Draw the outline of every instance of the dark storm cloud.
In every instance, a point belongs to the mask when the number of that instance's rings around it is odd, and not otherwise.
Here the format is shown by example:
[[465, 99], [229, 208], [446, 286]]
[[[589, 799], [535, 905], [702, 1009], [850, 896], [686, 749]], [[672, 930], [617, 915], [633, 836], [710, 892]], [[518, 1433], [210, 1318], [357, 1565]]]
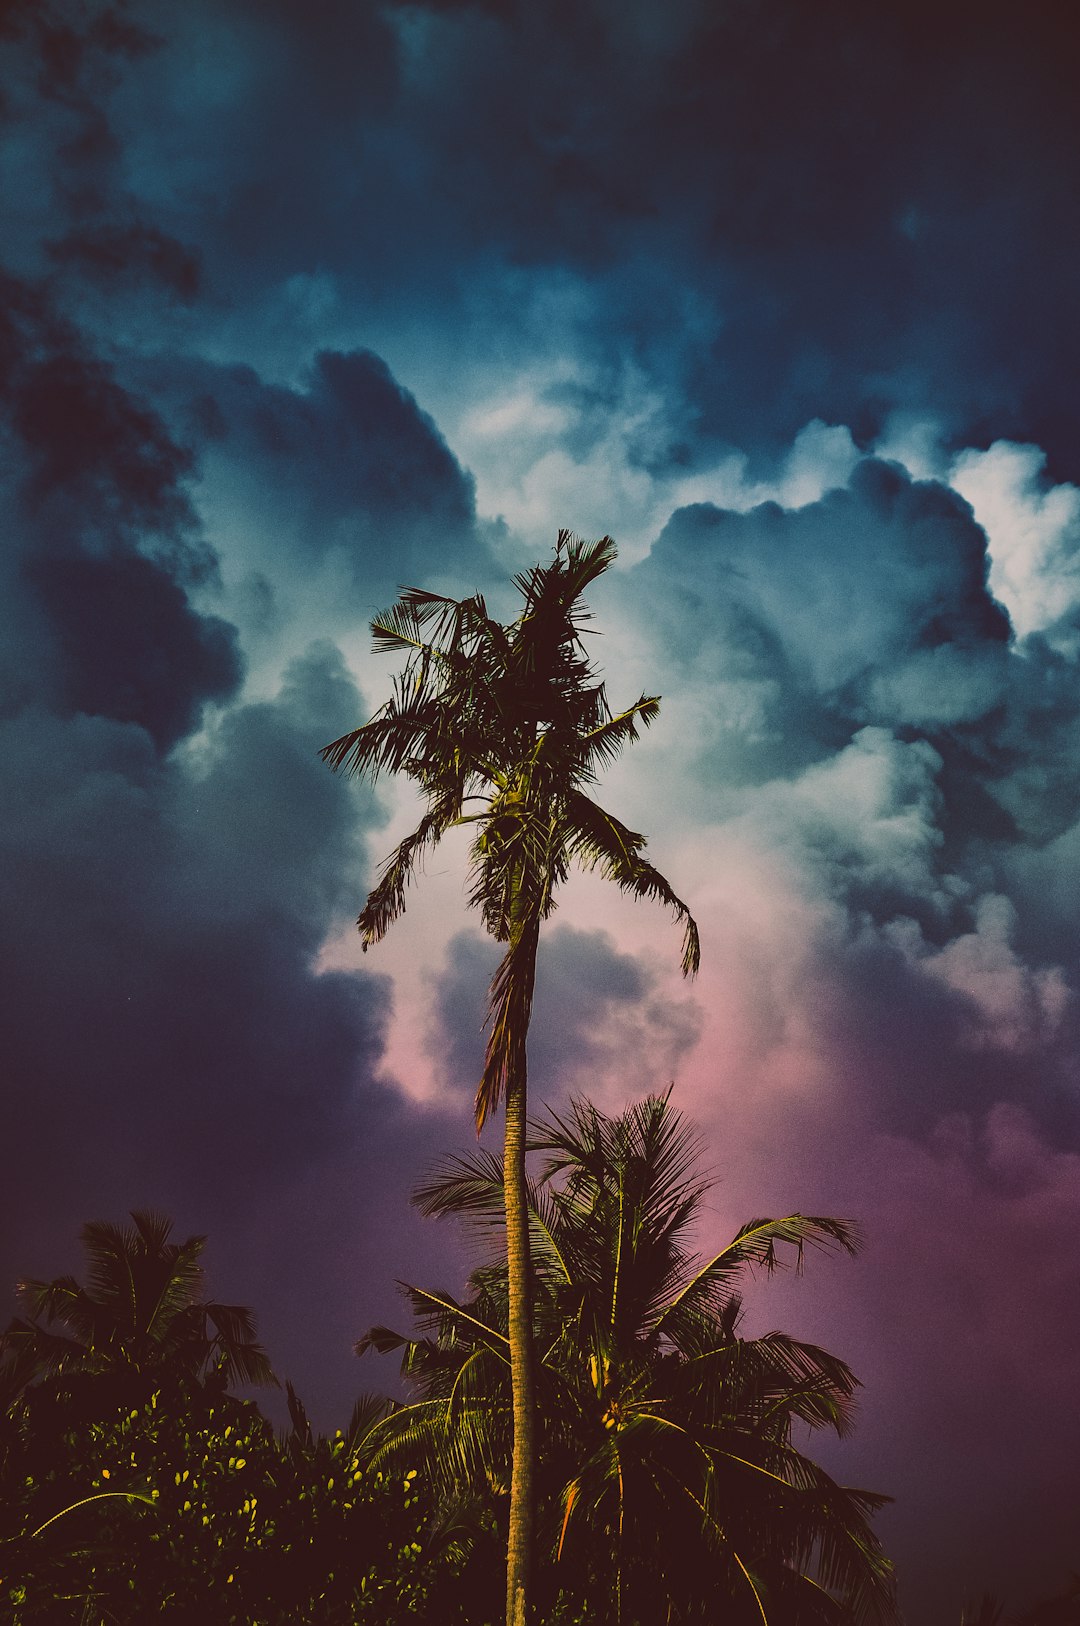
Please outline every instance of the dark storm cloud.
[[239, 682], [240, 666], [233, 629], [224, 621], [194, 614], [180, 585], [162, 567], [137, 555], [99, 558], [61, 554], [46, 561], [31, 561], [26, 575], [47, 614], [58, 643], [58, 700], [64, 711], [140, 723], [164, 749], [196, 728], [205, 700], [231, 696]]
[[[363, 1380], [346, 1356], [368, 1313], [360, 1283], [373, 1273], [389, 1211], [408, 1234], [407, 1192], [441, 1128], [438, 1112], [413, 1118], [392, 1088], [375, 1082], [389, 1009], [389, 985], [377, 976], [315, 970], [329, 922], [350, 909], [365, 857], [359, 822], [374, 818], [373, 804], [327, 773], [314, 748], [363, 708], [335, 650], [323, 645], [293, 664], [276, 699], [234, 707], [196, 754], [160, 761], [142, 729], [102, 718], [60, 719], [30, 708], [3, 726], [4, 798], [0, 867], [5, 1051], [8, 1076], [20, 1082], [7, 1101], [1, 1275], [57, 1270], [71, 1258], [71, 1242], [84, 1219], [150, 1203], [177, 1213], [181, 1225], [210, 1231], [228, 1278], [265, 1311], [264, 1329], [278, 1336], [277, 1355], [317, 1398], [344, 1408]], [[320, 1370], [292, 1316], [300, 1304], [315, 1317], [330, 1298], [342, 1340]], [[314, 1214], [335, 1234], [333, 1246], [309, 1248]], [[391, 1275], [373, 1291], [382, 1314], [392, 1310]], [[268, 1275], [262, 1243], [270, 1235], [277, 1263]], [[287, 1314], [280, 1303], [283, 1281], [293, 1296]]]
[[6, 27], [0, 31], [0, 49], [5, 92], [0, 104], [0, 125], [17, 144], [24, 166], [14, 186], [9, 186], [13, 208], [8, 250], [20, 257], [35, 250], [24, 233], [25, 226], [41, 228], [50, 218], [55, 231], [58, 210], [74, 220], [92, 220], [122, 201], [121, 146], [111, 126], [105, 104], [126, 70], [143, 63], [164, 42], [154, 30], [136, 23], [125, 4], [84, 7], [68, 3], [18, 4], [6, 6]]
[[70, 232], [46, 245], [55, 264], [75, 270], [92, 282], [122, 291], [130, 290], [148, 280], [185, 302], [194, 299], [200, 288], [200, 261], [195, 252], [159, 229], [136, 221], [125, 224], [107, 224]]
[[[1060, 7], [864, 6], [841, 0], [811, 9], [799, 4], [614, 8], [593, 0], [540, 13], [532, 6], [195, 6], [166, 22], [155, 5], [80, 13], [58, 6], [48, 27], [24, 29], [22, 110], [44, 93], [55, 115], [43, 123], [38, 161], [48, 173], [65, 141], [73, 180], [54, 201], [69, 212], [69, 249], [100, 282], [126, 240], [131, 250], [116, 287], [141, 263], [179, 291], [190, 291], [194, 252], [201, 254], [210, 324], [231, 301], [230, 344], [247, 311], [253, 343], [300, 356], [308, 327], [299, 283], [320, 278], [334, 300], [338, 329], [365, 316], [400, 330], [419, 308], [466, 336], [474, 298], [502, 333], [492, 353], [519, 344], [520, 301], [558, 275], [578, 279], [588, 311], [572, 342], [609, 362], [630, 352], [669, 397], [676, 432], [666, 456], [696, 459], [718, 442], [774, 456], [811, 417], [849, 424], [865, 443], [895, 410], [927, 413], [967, 441], [1002, 434], [1039, 441], [1061, 469], [1075, 466], [1076, 427], [1071, 386], [1080, 353], [1070, 287], [1080, 241], [1072, 199], [1078, 174], [1067, 44]], [[25, 199], [19, 219], [42, 242], [66, 238]]]
[[[289, 666], [275, 695], [239, 703], [243, 661], [238, 630], [221, 616], [220, 532], [203, 524], [209, 493], [224, 487], [275, 565], [281, 631], [295, 644], [290, 588], [327, 554], [340, 554], [369, 594], [390, 598], [399, 579], [488, 563], [475, 529], [471, 484], [431, 422], [372, 352], [322, 352], [299, 388], [193, 358], [140, 358], [140, 345], [203, 295], [201, 254], [149, 215], [127, 186], [127, 146], [113, 125], [118, 61], [148, 72], [157, 58], [153, 40], [124, 30], [121, 14], [58, 8], [23, 17], [5, 113], [25, 166], [7, 246], [24, 276], [5, 279], [0, 344], [4, 397], [4, 680], [3, 958], [17, 967], [3, 991], [6, 1056], [22, 1084], [8, 1117], [3, 1233], [2, 1276], [74, 1266], [72, 1241], [81, 1222], [145, 1202], [174, 1211], [182, 1229], [209, 1230], [223, 1293], [255, 1303], [274, 1357], [303, 1386], [324, 1421], [339, 1420], [366, 1377], [350, 1358], [351, 1343], [369, 1321], [394, 1318], [393, 1273], [424, 1275], [407, 1261], [444, 1245], [412, 1228], [407, 1192], [447, 1129], [437, 1107], [418, 1115], [380, 1075], [391, 993], [386, 980], [315, 967], [327, 931], [352, 912], [367, 860], [361, 831], [378, 817], [374, 804], [326, 773], [316, 749], [365, 710], [333, 646], [318, 646]], [[313, 1352], [304, 1323], [316, 1321], [333, 1347]]]
[[347, 1106], [350, 1086], [378, 1056], [387, 993], [377, 981], [312, 973], [326, 919], [361, 858], [351, 800], [324, 771], [311, 745], [324, 728], [354, 710], [357, 699], [336, 658], [323, 652], [296, 664], [277, 702], [235, 708], [197, 759], [161, 765], [138, 728], [96, 718], [54, 719], [29, 710], [6, 726], [8, 803], [5, 820], [6, 961], [15, 968], [4, 992], [12, 1063], [27, 1083], [16, 1111], [73, 1136], [67, 1152], [90, 1187], [106, 1168], [114, 1177], [140, 1146], [139, 1180], [182, 1169], [193, 1189], [211, 1189], [236, 1157], [245, 1133], [254, 1133], [260, 1170], [327, 1143]]
[[[263, 1333], [324, 1418], [343, 1415], [362, 1380], [348, 1353], [367, 1320], [392, 1317], [392, 1285], [364, 1292], [381, 1259], [391, 1212], [401, 1269], [412, 1247], [407, 1192], [443, 1127], [438, 1110], [413, 1115], [380, 1072], [391, 993], [384, 979], [316, 969], [326, 932], [350, 909], [366, 860], [362, 828], [380, 819], [374, 804], [326, 773], [316, 750], [364, 710], [334, 646], [318, 645], [288, 666], [276, 696], [239, 704], [242, 661], [236, 628], [197, 606], [219, 594], [218, 557], [199, 520], [199, 468], [189, 435], [181, 439], [143, 391], [132, 387], [55, 305], [55, 288], [9, 280], [3, 323], [4, 585], [3, 802], [0, 824], [0, 955], [9, 971], [1, 998], [7, 1068], [20, 1087], [8, 1107], [0, 1272], [5, 1280], [74, 1265], [72, 1240], [87, 1217], [115, 1217], [140, 1202], [173, 1211], [181, 1228], [209, 1230], [233, 1297], [268, 1301]], [[395, 466], [436, 513], [443, 541], [468, 508], [469, 486], [437, 436], [374, 357], [325, 357], [319, 368], [328, 393], [320, 419], [290, 451], [313, 486], [317, 440], [336, 466], [335, 422], [343, 421], [354, 463], [372, 439], [380, 454], [362, 487], [380, 492], [386, 519]], [[297, 1313], [321, 1318], [338, 1345], [320, 1362], [301, 1333]], [[334, 1232], [335, 1244], [311, 1251], [313, 1216]], [[432, 449], [427, 485], [422, 455], [403, 468], [409, 444]], [[268, 468], [275, 429], [268, 410], [262, 423]], [[441, 511], [432, 494], [442, 478], [452, 493]], [[276, 1265], [266, 1272], [268, 1236]]]
[[[87, 351], [76, 332], [54, 316], [40, 291], [12, 281], [7, 286], [3, 409], [14, 507], [9, 517], [8, 568], [12, 573], [9, 615], [17, 623], [22, 608], [39, 616], [49, 646], [36, 651], [37, 694], [68, 714], [84, 713], [139, 723], [166, 749], [196, 726], [205, 703], [234, 694], [243, 670], [233, 627], [194, 608], [189, 592], [214, 579], [216, 559], [200, 534], [187, 487], [194, 461], [151, 406], [118, 383], [111, 367]], [[28, 672], [13, 672], [7, 703], [27, 688]]]
[[[529, 5], [323, 9], [314, 17], [285, 6], [207, 18], [209, 59], [243, 47], [244, 71], [213, 124], [235, 132], [214, 149], [196, 122], [200, 69], [184, 31], [152, 63], [186, 129], [185, 162], [230, 202], [200, 230], [222, 287], [265, 287], [318, 268], [381, 307], [404, 290], [444, 312], [501, 267], [576, 273], [595, 289], [594, 344], [633, 349], [662, 377], [678, 351], [677, 373], [698, 415], [696, 435], [746, 447], [779, 447], [816, 414], [872, 437], [893, 407], [933, 411], [955, 432], [1031, 435], [1067, 465], [1075, 437], [1069, 383], [1077, 362], [1070, 270], [1077, 253], [1072, 95], [1057, 8], [856, 5], [739, 7], [612, 8], [595, 3], [542, 14]], [[686, 295], [706, 310], [713, 337], [685, 345]], [[160, 142], [151, 151], [173, 214], [182, 211]], [[290, 120], [269, 115], [286, 97]]]
[[317, 353], [301, 389], [264, 381], [252, 368], [223, 368], [179, 361], [152, 369], [189, 433], [201, 443], [203, 472], [244, 514], [247, 525], [286, 570], [303, 572], [330, 553], [346, 559], [354, 581], [392, 597], [399, 583], [415, 581], [432, 570], [481, 576], [491, 570], [490, 560], [476, 533], [472, 482], [454, 458], [433, 421], [396, 381], [383, 361], [370, 351]]
[[[595, 1], [541, 16], [525, 4], [490, 7], [194, 7], [165, 26], [158, 6], [46, 11], [46, 24], [24, 27], [19, 58], [38, 62], [27, 82], [58, 103], [81, 180], [65, 192], [98, 270], [130, 225], [203, 250], [215, 296], [252, 298], [316, 271], [340, 282], [345, 298], [390, 307], [403, 294], [445, 314], [485, 280], [494, 292], [503, 268], [573, 271], [595, 287], [594, 342], [608, 351], [630, 343], [659, 377], [681, 384], [698, 415], [695, 436], [775, 450], [814, 415], [848, 423], [870, 438], [893, 407], [930, 411], [957, 431], [1035, 437], [1068, 467], [1073, 439], [1069, 383], [1077, 359], [1069, 274], [1077, 252], [1072, 99], [1058, 7], [947, 6], [759, 5], [614, 9]], [[688, 293], [706, 315], [692, 347], [684, 339]], [[119, 146], [139, 155], [122, 173], [114, 164]]]

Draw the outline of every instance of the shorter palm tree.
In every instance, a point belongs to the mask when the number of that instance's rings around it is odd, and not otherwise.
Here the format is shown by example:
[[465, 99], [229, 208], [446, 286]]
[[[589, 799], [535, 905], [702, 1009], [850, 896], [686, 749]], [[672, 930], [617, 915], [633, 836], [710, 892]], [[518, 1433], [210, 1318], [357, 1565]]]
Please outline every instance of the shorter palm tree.
[[185, 1380], [224, 1388], [234, 1384], [276, 1384], [269, 1362], [256, 1337], [252, 1310], [202, 1298], [204, 1278], [200, 1260], [206, 1237], [194, 1236], [183, 1242], [171, 1242], [172, 1221], [156, 1213], [140, 1210], [131, 1212], [132, 1226], [91, 1221], [80, 1233], [87, 1260], [86, 1285], [67, 1275], [50, 1281], [24, 1280], [17, 1284], [17, 1296], [26, 1314], [13, 1320], [0, 1336], [0, 1373], [7, 1405], [29, 1385], [108, 1375], [119, 1384]]
[[[853, 1227], [839, 1220], [794, 1215], [750, 1221], [727, 1246], [706, 1262], [694, 1261], [685, 1242], [709, 1184], [698, 1172], [699, 1144], [665, 1094], [609, 1118], [585, 1101], [534, 1125], [530, 1148], [546, 1157], [529, 1193], [539, 1374], [541, 1539], [550, 1559], [546, 1620], [562, 1609], [602, 1626], [725, 1620], [779, 1623], [861, 1622], [894, 1618], [893, 1576], [869, 1521], [885, 1498], [839, 1485], [795, 1445], [796, 1431], [846, 1430], [857, 1382], [845, 1362], [778, 1331], [754, 1340], [740, 1337], [739, 1279], [755, 1266], [772, 1272], [786, 1246], [799, 1264], [808, 1246], [854, 1250]], [[468, 1298], [408, 1289], [421, 1334], [410, 1338], [375, 1327], [357, 1348], [399, 1349], [418, 1398], [371, 1433], [376, 1456], [423, 1455], [446, 1497], [469, 1495], [497, 1511], [505, 1501], [511, 1446], [505, 1264], [496, 1254], [472, 1274]], [[446, 1163], [416, 1197], [426, 1214], [459, 1214], [491, 1245], [502, 1243], [502, 1170], [497, 1158], [482, 1149]]]

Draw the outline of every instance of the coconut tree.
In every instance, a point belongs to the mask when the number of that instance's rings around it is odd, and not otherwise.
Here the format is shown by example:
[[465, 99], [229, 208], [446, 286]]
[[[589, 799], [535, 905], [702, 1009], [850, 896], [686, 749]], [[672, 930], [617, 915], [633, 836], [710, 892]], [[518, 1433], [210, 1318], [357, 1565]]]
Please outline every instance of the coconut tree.
[[[797, 1214], [749, 1221], [718, 1254], [698, 1262], [686, 1246], [709, 1183], [697, 1174], [698, 1142], [663, 1095], [610, 1118], [583, 1102], [536, 1125], [530, 1145], [547, 1158], [529, 1189], [541, 1426], [541, 1540], [550, 1560], [545, 1619], [558, 1619], [559, 1593], [599, 1626], [632, 1626], [723, 1619], [772, 1623], [856, 1622], [894, 1618], [892, 1571], [872, 1530], [869, 1517], [885, 1498], [839, 1486], [795, 1444], [796, 1431], [847, 1428], [857, 1382], [845, 1363], [821, 1349], [776, 1331], [752, 1340], [741, 1337], [738, 1283], [753, 1268], [772, 1271], [787, 1249], [799, 1264], [807, 1247], [854, 1249], [853, 1228], [839, 1220]], [[503, 1205], [500, 1160], [480, 1150], [449, 1162], [416, 1197], [426, 1213], [463, 1215], [492, 1245], [493, 1258], [472, 1275], [468, 1299], [409, 1289], [420, 1336], [374, 1328], [357, 1348], [403, 1349], [403, 1371], [420, 1393], [373, 1433], [376, 1455], [423, 1454], [445, 1495], [499, 1496], [509, 1455], [506, 1273], [496, 1246]]]
[[373, 781], [385, 773], [402, 773], [414, 783], [425, 805], [419, 824], [389, 858], [357, 921], [365, 949], [380, 940], [405, 907], [406, 886], [422, 859], [452, 827], [467, 825], [474, 831], [469, 858], [470, 901], [505, 952], [491, 984], [485, 1062], [476, 1097], [477, 1128], [504, 1101], [505, 1208], [514, 1443], [507, 1556], [507, 1626], [525, 1626], [530, 1577], [535, 1383], [530, 1331], [529, 1230], [525, 1167], [526, 1053], [540, 927], [556, 907], [558, 889], [574, 865], [596, 870], [626, 891], [667, 905], [684, 925], [682, 971], [695, 973], [699, 960], [698, 930], [686, 906], [644, 855], [645, 838], [606, 811], [588, 794], [600, 771], [658, 715], [659, 698], [643, 695], [627, 709], [613, 714], [583, 644], [584, 593], [616, 558], [610, 537], [587, 544], [562, 531], [551, 563], [535, 567], [514, 579], [524, 601], [519, 617], [507, 626], [490, 618], [482, 595], [456, 600], [412, 587], [372, 623], [374, 648], [406, 657], [391, 698], [368, 722], [332, 742], [321, 753], [330, 766]]
[[28, 1279], [17, 1283], [17, 1297], [26, 1314], [15, 1318], [0, 1337], [0, 1374], [8, 1403], [27, 1385], [109, 1375], [122, 1386], [171, 1379], [211, 1381], [221, 1387], [235, 1383], [270, 1384], [275, 1382], [267, 1357], [256, 1339], [252, 1310], [203, 1299], [204, 1279], [200, 1259], [206, 1238], [197, 1235], [178, 1243], [171, 1240], [172, 1221], [160, 1214], [141, 1210], [131, 1212], [131, 1226], [92, 1221], [80, 1232], [87, 1263], [85, 1286], [69, 1275], [46, 1281]]

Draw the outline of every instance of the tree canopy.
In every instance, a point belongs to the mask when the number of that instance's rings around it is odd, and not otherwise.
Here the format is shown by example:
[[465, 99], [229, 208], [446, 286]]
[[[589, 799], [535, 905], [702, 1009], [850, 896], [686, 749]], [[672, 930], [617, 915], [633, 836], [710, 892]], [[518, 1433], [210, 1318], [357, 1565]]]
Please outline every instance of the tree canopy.
[[[807, 1249], [855, 1249], [855, 1234], [846, 1221], [798, 1214], [750, 1220], [714, 1257], [699, 1261], [687, 1244], [709, 1182], [697, 1171], [697, 1139], [664, 1095], [609, 1117], [585, 1101], [535, 1122], [530, 1145], [544, 1160], [529, 1189], [540, 1420], [541, 1542], [550, 1559], [548, 1611], [575, 1598], [598, 1626], [711, 1621], [721, 1597], [732, 1620], [863, 1622], [894, 1619], [893, 1575], [869, 1520], [887, 1498], [837, 1485], [795, 1442], [799, 1432], [848, 1429], [858, 1380], [840, 1358], [782, 1332], [742, 1338], [740, 1284], [754, 1268], [770, 1273], [789, 1254], [798, 1267]], [[421, 1452], [444, 1497], [477, 1495], [498, 1511], [505, 1492], [509, 1443], [505, 1267], [501, 1254], [502, 1172], [498, 1158], [480, 1149], [446, 1162], [416, 1196], [425, 1213], [461, 1216], [489, 1254], [460, 1302], [449, 1294], [409, 1288], [418, 1333], [372, 1328], [358, 1348], [399, 1349], [418, 1399], [372, 1432], [376, 1460]]]

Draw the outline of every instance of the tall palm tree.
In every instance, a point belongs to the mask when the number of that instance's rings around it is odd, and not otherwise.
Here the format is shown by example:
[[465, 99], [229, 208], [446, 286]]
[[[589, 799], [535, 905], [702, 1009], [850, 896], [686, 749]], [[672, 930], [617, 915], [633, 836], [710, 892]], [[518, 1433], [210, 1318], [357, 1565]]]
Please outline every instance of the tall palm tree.
[[[750, 1221], [715, 1257], [699, 1263], [685, 1246], [709, 1183], [695, 1172], [698, 1143], [663, 1095], [609, 1119], [586, 1102], [539, 1124], [529, 1145], [548, 1157], [529, 1189], [542, 1424], [541, 1525], [555, 1587], [586, 1602], [587, 1620], [609, 1626], [714, 1620], [790, 1623], [856, 1622], [894, 1619], [892, 1572], [868, 1521], [885, 1498], [839, 1486], [794, 1443], [795, 1430], [846, 1429], [857, 1380], [842, 1360], [776, 1331], [756, 1340], [740, 1338], [738, 1279], [755, 1266], [771, 1272], [787, 1245], [799, 1263], [807, 1246], [854, 1248], [853, 1228], [840, 1220], [793, 1215]], [[420, 1395], [373, 1433], [377, 1454], [424, 1452], [446, 1495], [502, 1485], [508, 1448], [506, 1270], [496, 1259], [473, 1274], [468, 1300], [409, 1289], [423, 1335], [405, 1338], [385, 1328], [374, 1328], [357, 1348], [404, 1349], [403, 1369]], [[483, 1151], [450, 1161], [416, 1197], [425, 1213], [462, 1215], [483, 1234], [500, 1225], [503, 1174], [498, 1159]]]
[[587, 793], [601, 768], [657, 716], [659, 698], [643, 695], [628, 709], [613, 715], [582, 642], [583, 594], [616, 558], [610, 537], [588, 544], [562, 530], [551, 562], [514, 578], [525, 604], [517, 620], [506, 626], [491, 619], [481, 594], [458, 601], [412, 587], [372, 623], [375, 649], [406, 656], [393, 696], [372, 719], [326, 746], [322, 754], [330, 766], [373, 781], [386, 772], [401, 772], [413, 781], [426, 805], [420, 823], [389, 858], [357, 921], [365, 949], [379, 940], [405, 908], [405, 887], [420, 860], [454, 826], [476, 827], [470, 854], [470, 903], [479, 909], [486, 929], [506, 949], [491, 985], [486, 1056], [476, 1099], [477, 1128], [504, 1098], [505, 1207], [514, 1440], [507, 1564], [507, 1624], [525, 1626], [532, 1546], [534, 1374], [530, 1330], [529, 1244], [525, 1165], [527, 1090], [526, 1050], [540, 925], [556, 908], [556, 892], [574, 864], [597, 870], [626, 891], [665, 903], [684, 924], [683, 971], [692, 975], [699, 964], [698, 930], [686, 906], [643, 854], [646, 839], [599, 806]]
[[107, 1375], [123, 1384], [172, 1378], [214, 1383], [221, 1387], [234, 1383], [275, 1384], [267, 1356], [255, 1339], [254, 1319], [250, 1308], [204, 1300], [200, 1258], [206, 1238], [194, 1235], [183, 1242], [171, 1242], [172, 1221], [158, 1213], [132, 1211], [130, 1227], [93, 1221], [80, 1232], [87, 1259], [86, 1285], [67, 1275], [50, 1281], [24, 1280], [17, 1285], [17, 1296], [27, 1315], [15, 1318], [0, 1337], [0, 1373], [8, 1402], [30, 1384]]

